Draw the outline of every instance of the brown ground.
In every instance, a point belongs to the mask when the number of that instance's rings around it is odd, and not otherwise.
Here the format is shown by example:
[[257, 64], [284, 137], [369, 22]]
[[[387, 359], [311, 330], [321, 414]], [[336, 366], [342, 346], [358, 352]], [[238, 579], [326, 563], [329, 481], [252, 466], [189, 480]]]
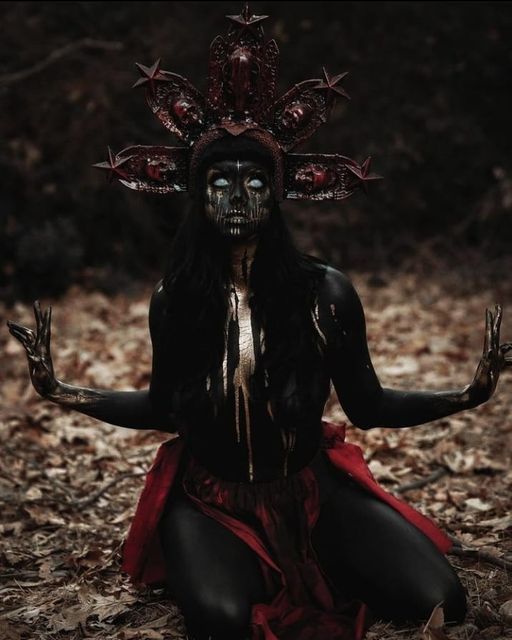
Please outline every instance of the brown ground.
[[[107, 426], [39, 400], [30, 385], [21, 348], [2, 328], [0, 342], [4, 355], [0, 376], [1, 420], [0, 497], [2, 502], [0, 568], [1, 640], [94, 638], [122, 640], [160, 640], [184, 637], [178, 609], [160, 591], [136, 590], [119, 571], [121, 545], [133, 515], [138, 495], [158, 444], [168, 435]], [[375, 477], [391, 491], [408, 482], [425, 477], [440, 467], [448, 469], [447, 475], [421, 489], [406, 492], [407, 501], [435, 519], [464, 545], [464, 555], [449, 555], [468, 591], [471, 608], [466, 625], [445, 630], [449, 638], [464, 640], [512, 638], [512, 626], [501, 605], [512, 615], [512, 587], [509, 574], [512, 561], [511, 516], [512, 373], [505, 373], [494, 398], [484, 407], [421, 427], [401, 430], [377, 429], [366, 432], [350, 429], [349, 439], [362, 445]], [[353, 275], [367, 313], [369, 338], [374, 364], [384, 385], [396, 387], [443, 389], [460, 387], [470, 382], [482, 348], [484, 308], [500, 300], [504, 306], [503, 339], [512, 340], [512, 287], [498, 284], [467, 294], [467, 284], [445, 279], [441, 285], [424, 276], [404, 275], [379, 288], [369, 287], [366, 275]], [[76, 289], [54, 304], [54, 357], [57, 375], [68, 382], [107, 388], [144, 388], [148, 382], [150, 351], [147, 323], [149, 288], [133, 298], [119, 296], [112, 299]], [[368, 640], [440, 639], [443, 633], [381, 624], [371, 628]], [[6, 318], [33, 325], [30, 307], [18, 304], [13, 310], [0, 309], [1, 327]], [[334, 401], [327, 406], [330, 418], [343, 417]], [[490, 555], [493, 563], [467, 551], [469, 547]]]

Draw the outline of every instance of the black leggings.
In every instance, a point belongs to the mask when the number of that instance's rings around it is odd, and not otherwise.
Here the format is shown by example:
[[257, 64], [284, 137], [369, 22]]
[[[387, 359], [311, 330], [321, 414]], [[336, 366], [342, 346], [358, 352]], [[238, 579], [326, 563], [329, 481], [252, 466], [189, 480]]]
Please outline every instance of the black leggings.
[[[312, 543], [322, 569], [334, 587], [349, 598], [356, 598], [366, 603], [376, 617], [395, 622], [418, 621], [427, 619], [434, 606], [443, 601], [446, 622], [462, 623], [466, 612], [466, 600], [463, 588], [451, 565], [428, 538], [393, 509], [358, 486], [348, 478], [342, 480], [337, 473], [335, 477], [320, 455], [316, 457], [314, 468], [320, 488], [321, 504], [320, 517], [313, 531]], [[183, 613], [189, 635], [198, 640], [242, 640], [248, 637], [251, 606], [256, 602], [268, 601], [257, 557], [245, 543], [223, 526], [199, 511], [182, 492], [174, 490], [160, 524], [160, 534], [168, 571], [168, 582], [172, 594]]]

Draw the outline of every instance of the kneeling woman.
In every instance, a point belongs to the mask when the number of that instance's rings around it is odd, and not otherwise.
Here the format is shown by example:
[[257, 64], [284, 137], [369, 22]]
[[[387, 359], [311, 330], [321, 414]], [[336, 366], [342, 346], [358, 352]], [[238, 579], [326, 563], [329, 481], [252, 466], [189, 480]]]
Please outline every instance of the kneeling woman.
[[109, 423], [129, 428], [156, 429], [180, 434], [162, 445], [147, 479], [123, 552], [123, 568], [135, 582], [156, 585], [166, 582], [184, 614], [189, 637], [200, 639], [360, 640], [371, 616], [396, 621], [424, 620], [441, 601], [447, 622], [462, 622], [466, 608], [464, 591], [445, 555], [451, 541], [431, 521], [384, 491], [373, 479], [358, 447], [344, 442], [343, 427], [321, 421], [331, 382], [349, 419], [359, 428], [416, 426], [481, 404], [493, 394], [501, 370], [509, 364], [510, 344], [499, 345], [501, 310], [488, 312], [484, 353], [473, 382], [461, 391], [429, 392], [382, 389], [369, 357], [363, 311], [357, 293], [344, 274], [318, 260], [301, 254], [293, 245], [280, 213], [280, 199], [342, 199], [373, 177], [368, 168], [340, 155], [286, 155], [326, 120], [334, 96], [343, 94], [338, 77], [304, 81], [274, 103], [276, 45], [263, 42], [262, 16], [251, 16], [247, 9], [239, 16], [231, 16], [227, 38], [212, 42], [208, 101], [181, 76], [140, 65], [149, 104], [164, 126], [187, 142], [189, 147], [133, 147], [99, 165], [131, 188], [161, 193], [190, 189], [194, 201], [173, 243], [166, 274], [153, 293], [149, 312], [154, 364], [149, 390], [124, 392], [81, 388], [63, 383], [54, 376], [50, 352], [50, 311], [43, 315], [36, 302], [37, 332], [10, 322], [10, 330], [26, 348], [33, 385], [43, 397]]
[[321, 422], [332, 380], [342, 405], [354, 425], [364, 428], [421, 424], [468, 407], [460, 393], [398, 392], [382, 388], [372, 367], [365, 336], [365, 323], [360, 301], [349, 280], [340, 272], [315, 259], [301, 255], [293, 245], [272, 192], [272, 160], [251, 140], [226, 138], [211, 145], [204, 155], [198, 175], [204, 198], [191, 209], [174, 243], [168, 273], [152, 297], [151, 326], [157, 360], [153, 374], [152, 399], [162, 413], [172, 411], [183, 442], [183, 454], [158, 527], [171, 590], [184, 614], [192, 638], [245, 638], [251, 624], [270, 629], [276, 638], [348, 638], [356, 636], [358, 607], [342, 606], [351, 601], [366, 603], [375, 616], [397, 621], [426, 619], [436, 604], [443, 602], [446, 619], [455, 622], [465, 618], [465, 597], [458, 579], [442, 552], [450, 544], [435, 527], [380, 495], [355, 447], [345, 444], [339, 427]]

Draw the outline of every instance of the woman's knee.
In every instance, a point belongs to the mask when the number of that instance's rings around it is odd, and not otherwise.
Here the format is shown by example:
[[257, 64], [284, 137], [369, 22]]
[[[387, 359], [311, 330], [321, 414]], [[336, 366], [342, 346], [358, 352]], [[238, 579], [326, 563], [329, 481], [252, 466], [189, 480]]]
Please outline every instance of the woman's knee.
[[454, 574], [435, 584], [427, 581], [423, 582], [419, 574], [418, 581], [409, 591], [403, 600], [388, 604], [387, 612], [383, 612], [383, 617], [398, 623], [413, 621], [427, 621], [435, 607], [439, 604], [443, 609], [445, 624], [459, 624], [464, 621], [467, 610], [467, 603], [464, 589], [457, 576]]
[[464, 589], [458, 578], [454, 572], [452, 579], [446, 582], [442, 587], [442, 598], [445, 624], [459, 624], [463, 622], [466, 616], [467, 610], [467, 601]]
[[198, 593], [195, 601], [182, 606], [182, 610], [187, 628], [188, 633], [196, 640], [218, 640], [242, 640], [248, 636], [250, 625], [251, 605], [239, 598], [219, 597], [215, 594], [205, 594]]

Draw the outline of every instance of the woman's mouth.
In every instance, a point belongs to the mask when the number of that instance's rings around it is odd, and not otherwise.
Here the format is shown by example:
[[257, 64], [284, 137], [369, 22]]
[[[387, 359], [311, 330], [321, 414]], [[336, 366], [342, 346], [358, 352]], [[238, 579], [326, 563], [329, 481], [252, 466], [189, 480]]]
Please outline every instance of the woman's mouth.
[[234, 215], [229, 217], [228, 217], [226, 221], [230, 224], [242, 224], [246, 222], [248, 220], [243, 216], [238, 215]]

